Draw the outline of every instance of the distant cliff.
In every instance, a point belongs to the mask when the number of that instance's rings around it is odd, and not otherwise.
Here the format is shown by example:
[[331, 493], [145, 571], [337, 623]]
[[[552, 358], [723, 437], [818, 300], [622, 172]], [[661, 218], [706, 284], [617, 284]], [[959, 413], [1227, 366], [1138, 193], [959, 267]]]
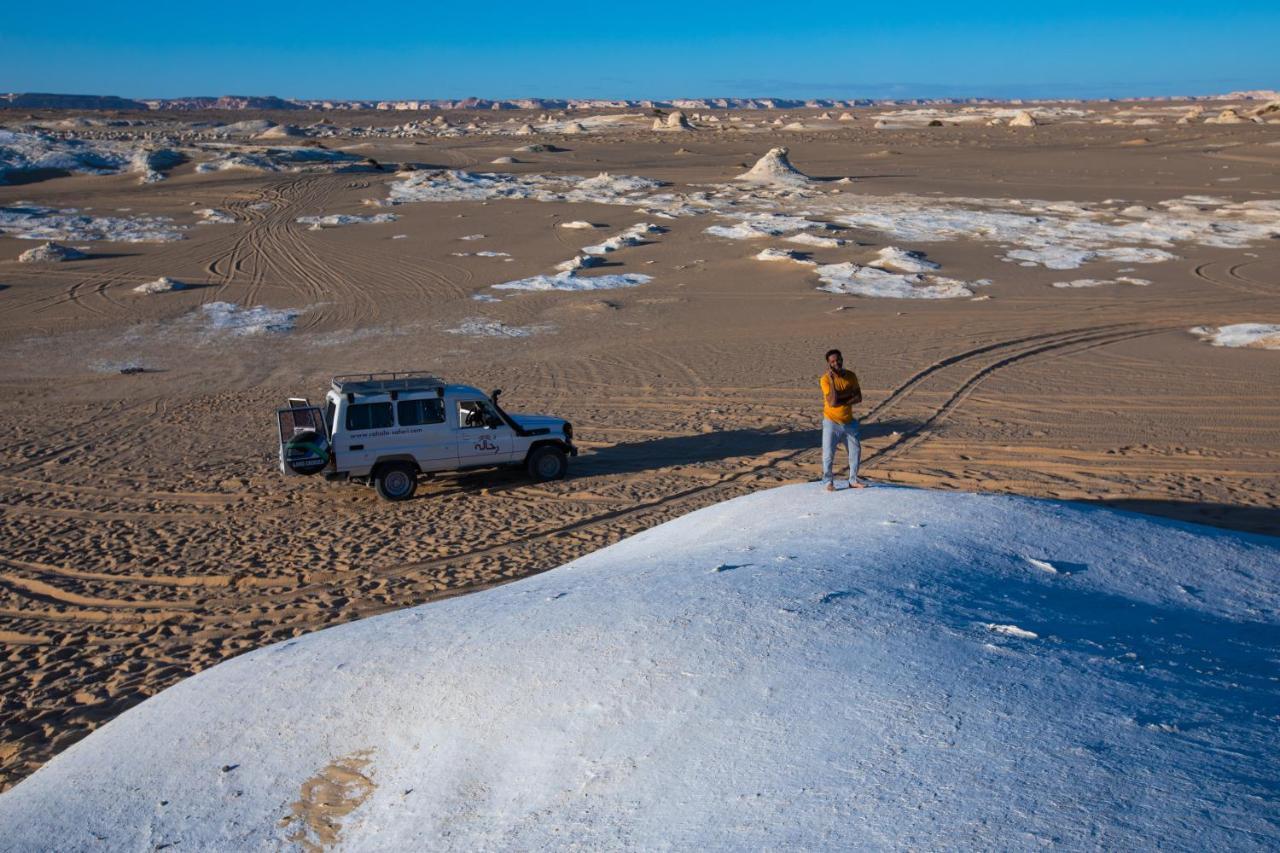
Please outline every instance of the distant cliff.
[[39, 93], [20, 93], [4, 94], [0, 93], [0, 109], [71, 109], [94, 110], [121, 110], [144, 111], [150, 107], [144, 102], [112, 96], [94, 95], [78, 95]]

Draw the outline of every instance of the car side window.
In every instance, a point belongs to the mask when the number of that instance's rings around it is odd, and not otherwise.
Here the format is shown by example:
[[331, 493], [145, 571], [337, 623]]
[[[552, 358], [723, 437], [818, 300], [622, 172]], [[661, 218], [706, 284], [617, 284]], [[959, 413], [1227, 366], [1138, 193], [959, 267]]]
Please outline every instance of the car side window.
[[393, 426], [392, 404], [388, 402], [353, 404], [347, 407], [345, 423], [347, 431], [357, 431], [389, 428]]
[[482, 401], [459, 401], [458, 406], [458, 423], [461, 428], [483, 428], [489, 420], [496, 418], [491, 409]]
[[445, 419], [445, 409], [443, 401], [438, 398], [429, 398], [414, 400], [402, 400], [397, 403], [397, 412], [399, 425], [406, 426], [426, 425], [443, 423]]

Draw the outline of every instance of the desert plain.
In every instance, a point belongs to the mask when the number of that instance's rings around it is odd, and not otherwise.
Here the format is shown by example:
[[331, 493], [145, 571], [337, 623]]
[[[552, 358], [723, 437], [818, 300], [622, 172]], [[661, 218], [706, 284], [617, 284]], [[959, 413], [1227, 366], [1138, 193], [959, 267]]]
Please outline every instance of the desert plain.
[[[1232, 103], [1094, 103], [997, 108], [876, 106], [847, 110], [699, 110], [683, 117], [622, 109], [577, 116], [532, 111], [393, 113], [0, 113], [10, 147], [101, 145], [176, 152], [94, 175], [64, 165], [10, 172], [0, 195], [0, 469], [0, 789], [11, 786], [91, 730], [180, 679], [247, 650], [350, 620], [539, 573], [691, 510], [770, 486], [818, 478], [823, 351], [838, 346], [862, 382], [863, 473], [870, 481], [1079, 501], [1264, 534], [1280, 535], [1280, 355], [1276, 332], [1219, 329], [1280, 320], [1280, 112], [1209, 124], [1225, 108], [1245, 117], [1260, 103]], [[365, 487], [280, 475], [273, 412], [290, 396], [322, 397], [332, 374], [416, 368], [502, 393], [507, 408], [571, 419], [581, 450], [566, 480], [533, 485], [521, 472], [477, 472], [427, 479], [411, 502], [386, 503]], [[76, 260], [21, 262], [19, 256], [51, 239], [85, 255]], [[1032, 126], [1009, 125], [1025, 109]]]

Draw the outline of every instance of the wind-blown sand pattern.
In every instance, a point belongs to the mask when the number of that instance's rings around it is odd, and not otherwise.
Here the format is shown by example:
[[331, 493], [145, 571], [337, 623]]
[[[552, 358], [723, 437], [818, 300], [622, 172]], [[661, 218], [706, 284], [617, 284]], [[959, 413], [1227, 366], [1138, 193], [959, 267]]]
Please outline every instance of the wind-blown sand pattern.
[[[1258, 532], [1280, 532], [1280, 355], [1245, 335], [1246, 346], [1210, 345], [1222, 329], [1280, 324], [1280, 149], [1270, 115], [1245, 102], [1220, 102], [1198, 116], [1235, 109], [1242, 122], [1206, 125], [1186, 104], [1101, 104], [915, 109], [861, 108], [753, 110], [682, 106], [688, 128], [652, 130], [654, 115], [634, 108], [586, 114], [541, 111], [279, 114], [197, 129], [211, 114], [143, 114], [138, 128], [67, 122], [67, 113], [24, 119], [0, 189], [0, 357], [13, 405], [0, 415], [0, 784], [11, 784], [96, 727], [179, 679], [247, 650], [337, 623], [475, 589], [552, 567], [703, 505], [817, 475], [820, 353], [838, 345], [861, 378], [865, 473], [871, 480], [1083, 500]], [[569, 417], [584, 449], [565, 481], [534, 486], [518, 473], [469, 473], [424, 481], [414, 502], [392, 506], [360, 487], [279, 476], [269, 419], [288, 395], [318, 397], [332, 373], [409, 367], [503, 391], [511, 409]], [[735, 180], [779, 147], [806, 180], [778, 183]], [[23, 252], [52, 239], [87, 255], [70, 263], [18, 263]], [[165, 276], [185, 288], [144, 296], [132, 291]], [[134, 158], [161, 147], [186, 159], [162, 166]], [[643, 224], [656, 227], [597, 255], [589, 252]], [[306, 137], [254, 138], [291, 123]], [[1024, 108], [1037, 126], [1007, 127]]]

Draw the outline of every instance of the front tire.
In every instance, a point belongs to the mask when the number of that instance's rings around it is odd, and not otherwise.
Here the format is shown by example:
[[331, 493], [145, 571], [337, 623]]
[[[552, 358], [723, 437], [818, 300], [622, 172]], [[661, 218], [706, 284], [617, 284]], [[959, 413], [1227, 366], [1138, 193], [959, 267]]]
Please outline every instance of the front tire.
[[535, 449], [529, 456], [527, 462], [527, 467], [529, 474], [535, 481], [540, 482], [562, 479], [567, 473], [568, 462], [567, 457], [561, 448], [551, 445], [545, 445]]
[[375, 488], [379, 496], [385, 500], [392, 501], [402, 501], [411, 498], [416, 491], [417, 479], [417, 472], [414, 467], [406, 463], [389, 463], [379, 467], [374, 479]]

